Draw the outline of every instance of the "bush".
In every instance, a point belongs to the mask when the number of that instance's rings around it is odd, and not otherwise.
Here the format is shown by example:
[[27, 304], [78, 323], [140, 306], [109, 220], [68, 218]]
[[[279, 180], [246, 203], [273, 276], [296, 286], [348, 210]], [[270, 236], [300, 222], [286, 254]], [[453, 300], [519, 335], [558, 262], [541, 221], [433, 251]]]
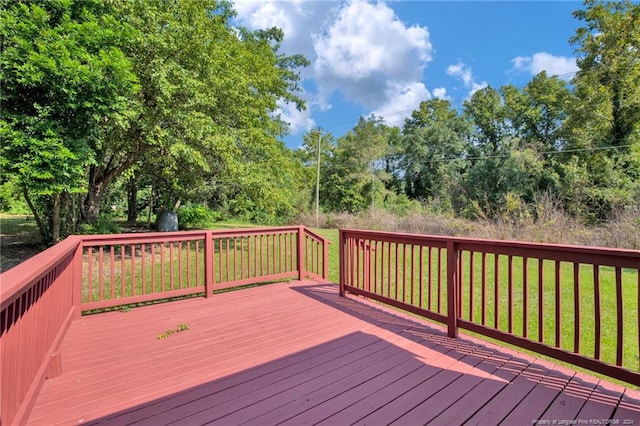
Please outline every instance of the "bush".
[[208, 206], [200, 204], [186, 204], [178, 209], [177, 213], [178, 215], [178, 223], [180, 229], [203, 229], [210, 228], [213, 224], [221, 219], [221, 215], [217, 212], [209, 208]]
[[81, 225], [80, 229], [80, 233], [83, 234], [99, 235], [108, 234], [116, 234], [121, 233], [121, 229], [119, 225], [113, 221], [112, 217], [105, 215], [100, 215], [96, 223], [94, 224], [85, 224]]

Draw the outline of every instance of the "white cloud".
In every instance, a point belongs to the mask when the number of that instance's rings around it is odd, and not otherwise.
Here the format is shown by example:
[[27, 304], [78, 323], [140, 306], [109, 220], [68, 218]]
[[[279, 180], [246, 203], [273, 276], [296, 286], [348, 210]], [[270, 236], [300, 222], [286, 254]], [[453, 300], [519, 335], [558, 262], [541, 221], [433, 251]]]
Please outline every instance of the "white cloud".
[[319, 83], [321, 98], [327, 98], [335, 91], [339, 91], [348, 99], [369, 108], [375, 109], [389, 102], [389, 87], [400, 85], [408, 86], [421, 80], [424, 67], [431, 59], [432, 48], [427, 29], [419, 26], [407, 27], [397, 18], [393, 10], [383, 3], [372, 4], [362, 0], [353, 0], [342, 7], [328, 28], [314, 36], [314, 47], [317, 57], [314, 65], [315, 77]]
[[429, 92], [421, 81], [426, 64], [431, 61], [432, 49], [427, 28], [418, 26], [407, 27], [384, 2], [372, 3], [365, 0], [351, 0], [340, 2], [292, 0], [237, 0], [234, 4], [239, 24], [253, 30], [277, 26], [283, 29], [285, 38], [280, 51], [286, 54], [303, 54], [313, 62], [310, 68], [300, 71], [308, 92], [301, 94], [307, 101], [307, 111], [301, 113], [286, 105], [281, 107], [282, 118], [291, 123], [290, 134], [309, 128], [313, 111], [329, 109], [331, 95], [336, 94], [369, 110], [385, 114], [417, 107], [421, 101], [429, 98]]
[[513, 69], [519, 71], [525, 71], [529, 72], [533, 75], [537, 75], [544, 70], [550, 75], [562, 76], [569, 80], [578, 69], [575, 58], [555, 56], [542, 51], [531, 56], [519, 56], [512, 59]]
[[484, 81], [482, 83], [478, 83], [473, 75], [472, 71], [470, 67], [461, 62], [457, 62], [459, 63], [454, 65], [449, 65], [446, 70], [447, 74], [458, 78], [462, 80], [464, 86], [470, 90], [469, 96], [473, 95], [476, 91], [480, 90], [488, 86], [488, 82]]
[[306, 132], [317, 126], [311, 115], [312, 109], [307, 101], [307, 109], [302, 111], [297, 110], [295, 103], [278, 102], [280, 118], [289, 124], [289, 134], [295, 135], [301, 132]]
[[388, 100], [385, 104], [372, 112], [377, 116], [381, 116], [388, 125], [397, 125], [405, 120], [404, 119], [410, 116], [413, 111], [419, 107], [419, 103], [430, 98], [429, 92], [423, 83], [419, 82], [415, 82], [407, 84], [389, 82], [385, 94]]
[[433, 90], [433, 97], [445, 100], [450, 100], [450, 98], [447, 94], [447, 89], [443, 87], [439, 87], [434, 89]]

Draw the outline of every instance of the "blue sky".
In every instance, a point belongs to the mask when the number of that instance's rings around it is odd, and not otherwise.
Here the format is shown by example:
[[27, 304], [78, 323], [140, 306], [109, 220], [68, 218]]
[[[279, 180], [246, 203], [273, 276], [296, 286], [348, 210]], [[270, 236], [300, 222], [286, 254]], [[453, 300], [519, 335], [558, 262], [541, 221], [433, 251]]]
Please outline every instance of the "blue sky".
[[569, 80], [577, 69], [572, 47], [568, 40], [582, 23], [571, 16], [574, 10], [582, 8], [582, 2], [572, 1], [368, 1], [236, 0], [234, 4], [241, 24], [252, 29], [278, 26], [285, 31], [285, 40], [280, 51], [288, 54], [301, 53], [311, 60], [311, 66], [302, 72], [303, 97], [307, 103], [307, 110], [299, 113], [290, 105], [282, 105], [281, 115], [290, 125], [290, 135], [285, 138], [286, 145], [294, 149], [302, 143], [302, 135], [312, 128], [320, 127], [339, 138], [354, 126], [360, 116], [374, 114], [382, 116], [388, 124], [401, 126], [405, 118], [424, 100], [437, 97], [449, 99], [457, 108], [475, 91], [487, 85], [497, 87], [510, 83], [522, 88], [541, 69]]

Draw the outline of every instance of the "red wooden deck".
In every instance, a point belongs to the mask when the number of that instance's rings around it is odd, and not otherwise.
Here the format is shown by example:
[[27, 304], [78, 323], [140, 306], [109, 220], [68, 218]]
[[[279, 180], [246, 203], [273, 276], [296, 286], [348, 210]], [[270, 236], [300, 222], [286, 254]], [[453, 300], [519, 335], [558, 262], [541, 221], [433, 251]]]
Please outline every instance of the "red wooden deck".
[[[543, 424], [640, 424], [640, 393], [473, 337], [447, 338], [445, 329], [352, 296], [340, 299], [337, 286], [306, 281], [271, 285], [164, 304], [84, 317], [73, 322], [61, 346], [62, 376], [46, 381], [31, 413], [28, 425], [81, 424], [146, 424], [150, 425], [251, 424], [262, 425], [281, 424], [444, 424]], [[184, 322], [189, 329], [158, 340], [158, 336]]]

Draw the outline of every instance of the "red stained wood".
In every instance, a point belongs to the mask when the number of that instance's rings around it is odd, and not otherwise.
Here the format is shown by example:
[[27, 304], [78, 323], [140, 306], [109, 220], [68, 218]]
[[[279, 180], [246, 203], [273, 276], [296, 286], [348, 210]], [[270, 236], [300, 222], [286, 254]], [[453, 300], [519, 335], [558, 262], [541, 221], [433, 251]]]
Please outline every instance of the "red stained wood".
[[[638, 393], [622, 388], [616, 393], [606, 383], [468, 336], [449, 340], [444, 329], [355, 296], [340, 298], [336, 286], [305, 281], [264, 286], [199, 298], [84, 317], [72, 323], [59, 349], [63, 375], [45, 382], [29, 419], [28, 425], [83, 424], [127, 425], [132, 424], [231, 424], [244, 421], [250, 424], [300, 423], [349, 424], [386, 424], [398, 419], [401, 424], [425, 423], [430, 420], [435, 424], [495, 424], [502, 418], [510, 424], [527, 424], [546, 413], [563, 418], [604, 413], [635, 418], [638, 408]], [[184, 322], [189, 329], [158, 340], [159, 334]]]

